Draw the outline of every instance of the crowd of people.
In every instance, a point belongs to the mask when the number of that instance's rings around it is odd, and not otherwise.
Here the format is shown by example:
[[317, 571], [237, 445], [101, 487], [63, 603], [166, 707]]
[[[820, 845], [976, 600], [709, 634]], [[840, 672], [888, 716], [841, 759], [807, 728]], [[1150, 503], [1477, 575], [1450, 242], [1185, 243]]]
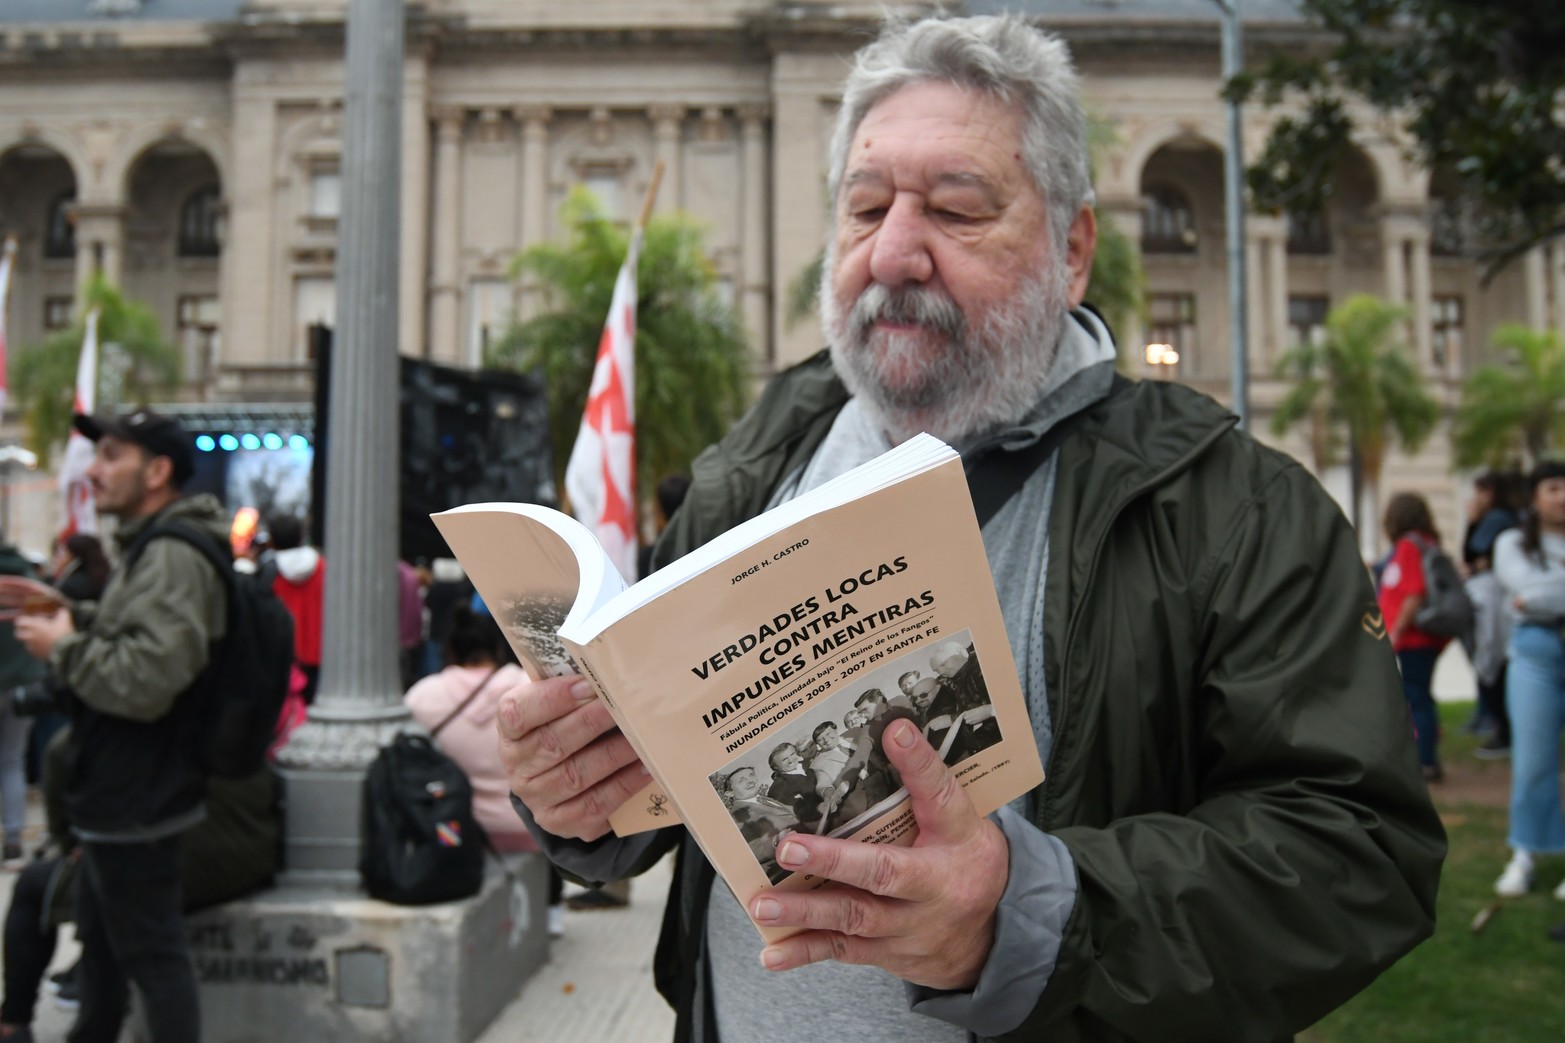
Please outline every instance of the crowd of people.
[[[1511, 856], [1493, 885], [1497, 896], [1517, 898], [1531, 891], [1538, 856], [1565, 854], [1565, 809], [1561, 809], [1560, 744], [1565, 731], [1565, 462], [1544, 458], [1527, 474], [1486, 472], [1475, 478], [1461, 549], [1461, 566], [1472, 611], [1471, 627], [1459, 636], [1473, 667], [1477, 708], [1467, 727], [1484, 738], [1473, 754], [1482, 759], [1512, 759], [1508, 844]], [[1422, 629], [1416, 621], [1431, 588], [1425, 550], [1441, 543], [1428, 503], [1416, 493], [1394, 495], [1385, 511], [1384, 528], [1392, 549], [1378, 570], [1380, 607], [1397, 657], [1422, 769], [1427, 780], [1440, 783], [1446, 775], [1438, 754], [1440, 735], [1431, 682], [1436, 659], [1453, 638]], [[1564, 880], [1553, 889], [1555, 897], [1565, 901]], [[1565, 942], [1565, 923], [1550, 933]]]

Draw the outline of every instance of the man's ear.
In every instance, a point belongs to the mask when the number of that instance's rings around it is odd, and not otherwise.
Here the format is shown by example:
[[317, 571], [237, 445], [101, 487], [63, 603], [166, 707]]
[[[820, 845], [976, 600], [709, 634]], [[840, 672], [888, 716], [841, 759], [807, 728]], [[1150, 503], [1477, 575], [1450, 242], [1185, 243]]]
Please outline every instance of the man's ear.
[[1066, 261], [1070, 276], [1068, 299], [1071, 308], [1079, 307], [1085, 297], [1088, 288], [1097, 239], [1097, 228], [1094, 210], [1089, 206], [1083, 206], [1072, 222], [1068, 235]]
[[150, 456], [143, 470], [146, 486], [149, 491], [160, 491], [172, 488], [172, 461], [169, 456]]

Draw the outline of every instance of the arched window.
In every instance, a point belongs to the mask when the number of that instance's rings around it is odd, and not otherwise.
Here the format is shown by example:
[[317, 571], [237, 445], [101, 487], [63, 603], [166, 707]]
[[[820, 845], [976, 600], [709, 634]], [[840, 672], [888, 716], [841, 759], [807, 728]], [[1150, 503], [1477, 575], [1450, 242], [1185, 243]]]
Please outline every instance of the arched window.
[[1143, 201], [1142, 249], [1144, 253], [1194, 253], [1198, 242], [1193, 211], [1188, 198], [1182, 191], [1168, 184], [1156, 184], [1145, 190]]
[[75, 201], [75, 190], [67, 190], [56, 197], [49, 209], [43, 247], [44, 257], [54, 259], [74, 258], [76, 251], [75, 227], [69, 216], [69, 209]]
[[186, 200], [181, 210], [178, 241], [178, 256], [196, 258], [215, 257], [220, 254], [219, 227], [221, 216], [220, 188], [216, 185], [210, 184], [197, 189]]
[[1292, 254], [1309, 255], [1329, 255], [1332, 251], [1332, 243], [1327, 213], [1323, 209], [1310, 211], [1289, 211], [1286, 216], [1287, 222], [1287, 251]]

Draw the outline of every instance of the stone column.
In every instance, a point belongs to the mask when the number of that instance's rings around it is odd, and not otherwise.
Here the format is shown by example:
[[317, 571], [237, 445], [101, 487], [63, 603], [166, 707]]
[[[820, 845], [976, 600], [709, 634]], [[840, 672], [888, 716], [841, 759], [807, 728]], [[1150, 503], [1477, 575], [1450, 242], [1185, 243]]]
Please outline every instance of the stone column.
[[769, 278], [767, 269], [768, 213], [766, 185], [767, 145], [764, 131], [769, 109], [759, 104], [739, 107], [738, 114], [741, 124], [741, 144], [742, 192], [740, 298], [741, 311], [756, 359], [771, 359]]
[[652, 121], [656, 158], [664, 164], [662, 186], [655, 204], [655, 212], [664, 213], [677, 209], [682, 205], [682, 180], [681, 159], [683, 147], [682, 132], [685, 107], [670, 105], [652, 105], [647, 110]]
[[1528, 326], [1536, 330], [1546, 329], [1547, 324], [1547, 310], [1544, 248], [1535, 248], [1524, 254], [1525, 305]]
[[[1413, 326], [1412, 346], [1416, 360], [1426, 373], [1435, 374], [1432, 327], [1432, 292], [1430, 262], [1430, 239], [1427, 225], [1421, 222], [1411, 230], [1409, 236], [1411, 313]], [[1444, 365], [1449, 368], [1452, 360], [1448, 359]]]
[[1381, 230], [1384, 253], [1384, 273], [1385, 297], [1390, 303], [1405, 307], [1407, 301], [1407, 282], [1406, 241], [1398, 219], [1384, 216], [1381, 221]]
[[[518, 188], [521, 195], [518, 211], [520, 215], [519, 246], [523, 249], [547, 239], [548, 224], [549, 180], [548, 174], [550, 110], [545, 107], [534, 106], [515, 109], [513, 114], [521, 126], [521, 175]], [[524, 318], [532, 315], [538, 303], [538, 289], [532, 276], [524, 276], [517, 305], [519, 315]]]
[[425, 53], [406, 59], [401, 116], [402, 121], [401, 264], [399, 269], [400, 327], [397, 331], [399, 349], [402, 354], [418, 357], [427, 355], [430, 349], [426, 319], [431, 197], [429, 181], [431, 172], [428, 110], [429, 60]]
[[101, 272], [108, 282], [117, 287], [122, 287], [125, 207], [118, 203], [97, 203], [85, 202], [73, 205], [77, 246], [76, 261], [77, 299], [81, 300], [86, 287], [93, 275]]
[[437, 109], [433, 114], [436, 126], [433, 240], [430, 295], [431, 299], [430, 350], [432, 357], [451, 362], [461, 358], [460, 230], [462, 221], [461, 156], [465, 111], [458, 107]]
[[318, 696], [307, 720], [278, 757], [289, 792], [286, 865], [290, 876], [301, 882], [356, 884], [362, 776], [368, 763], [408, 716], [402, 705], [397, 634], [399, 585], [397, 572], [398, 400], [397, 332], [401, 233], [401, 164], [404, 13], [402, 0], [349, 0], [341, 211], [337, 256], [338, 328], [332, 360], [326, 482], [331, 494], [324, 550], [328, 560], [322, 665]]
[[1252, 360], [1263, 377], [1270, 378], [1276, 361], [1287, 348], [1287, 298], [1286, 223], [1283, 218], [1252, 213], [1246, 224], [1248, 257], [1252, 259], [1252, 294], [1253, 306], [1250, 313], [1252, 333]]

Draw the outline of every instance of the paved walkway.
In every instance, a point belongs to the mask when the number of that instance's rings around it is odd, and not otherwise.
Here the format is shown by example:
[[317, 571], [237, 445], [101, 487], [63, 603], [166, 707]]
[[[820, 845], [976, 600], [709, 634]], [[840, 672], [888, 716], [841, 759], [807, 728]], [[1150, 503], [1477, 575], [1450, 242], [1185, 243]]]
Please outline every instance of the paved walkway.
[[673, 1037], [674, 1015], [652, 986], [652, 961], [671, 872], [671, 857], [633, 882], [629, 908], [566, 913], [565, 936], [553, 942], [550, 961], [533, 976], [515, 999], [478, 1039], [478, 1043], [519, 1043], [548, 1040], [563, 1043], [665, 1043]]

